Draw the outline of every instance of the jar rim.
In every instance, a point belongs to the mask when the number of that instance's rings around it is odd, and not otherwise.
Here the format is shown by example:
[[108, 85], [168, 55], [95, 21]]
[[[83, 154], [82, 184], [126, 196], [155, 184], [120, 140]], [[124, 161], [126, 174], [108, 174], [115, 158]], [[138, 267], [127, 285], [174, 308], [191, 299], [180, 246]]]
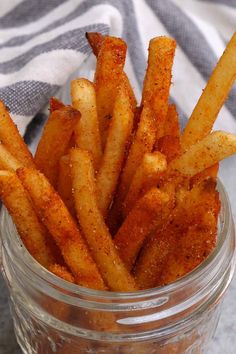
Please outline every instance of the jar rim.
[[[221, 181], [218, 180], [217, 188], [219, 192], [221, 201], [221, 210], [220, 212], [223, 223], [220, 233], [220, 237], [215, 248], [203, 262], [193, 270], [184, 276], [169, 284], [144, 290], [140, 290], [133, 292], [117, 292], [97, 290], [84, 287], [76, 284], [70, 283], [56, 276], [39, 264], [31, 255], [22, 243], [22, 242], [17, 232], [15, 232], [16, 240], [14, 247], [16, 257], [20, 260], [30, 273], [32, 273], [38, 277], [42, 281], [44, 281], [55, 289], [56, 288], [60, 289], [66, 296], [72, 296], [66, 294], [73, 294], [73, 296], [80, 295], [78, 296], [93, 298], [97, 301], [100, 299], [105, 299], [113, 301], [118, 299], [121, 300], [128, 301], [127, 306], [133, 300], [137, 301], [147, 297], [159, 297], [163, 296], [167, 293], [171, 293], [190, 284], [194, 280], [202, 276], [206, 269], [210, 267], [213, 262], [219, 255], [227, 240], [227, 237], [230, 237], [229, 232], [229, 228], [231, 220], [231, 212], [229, 200], [226, 192]], [[8, 218], [8, 212], [4, 207], [1, 212], [2, 216], [1, 224], [6, 223], [8, 227], [14, 226], [11, 218]]]

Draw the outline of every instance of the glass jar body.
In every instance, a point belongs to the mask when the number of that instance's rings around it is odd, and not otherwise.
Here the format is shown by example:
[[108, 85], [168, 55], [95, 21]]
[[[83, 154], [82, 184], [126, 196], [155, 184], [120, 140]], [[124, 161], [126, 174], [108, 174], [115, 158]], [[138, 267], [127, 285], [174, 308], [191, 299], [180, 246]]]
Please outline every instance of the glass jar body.
[[222, 203], [222, 208], [219, 224], [219, 235], [216, 250], [201, 265], [188, 275], [167, 286], [134, 293], [117, 293], [101, 292], [83, 288], [66, 282], [56, 277], [41, 267], [29, 254], [21, 243], [13, 224], [6, 211], [2, 211], [1, 222], [2, 243], [1, 247], [3, 273], [10, 292], [10, 303], [17, 339], [24, 353], [31, 354], [46, 354], [53, 353], [68, 354], [117, 353], [121, 354], [184, 353], [204, 353], [218, 323], [223, 295], [229, 284], [233, 274], [235, 241], [234, 228], [230, 208], [224, 190], [220, 186], [220, 192]]

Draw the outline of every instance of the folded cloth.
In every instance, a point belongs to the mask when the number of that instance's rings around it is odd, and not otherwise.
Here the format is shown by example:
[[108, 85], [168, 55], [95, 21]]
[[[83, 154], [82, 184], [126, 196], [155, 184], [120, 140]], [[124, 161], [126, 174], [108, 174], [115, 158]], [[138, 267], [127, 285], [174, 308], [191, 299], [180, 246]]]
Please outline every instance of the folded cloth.
[[[174, 37], [178, 43], [173, 73], [173, 84], [171, 90], [171, 100], [177, 105], [183, 126], [184, 125], [199, 97], [212, 70], [228, 41], [235, 30], [236, 18], [236, 0], [230, 0], [113, 0], [9, 0], [0, 2], [0, 98], [8, 106], [19, 129], [33, 148], [47, 116], [47, 102], [53, 94], [69, 103], [69, 93], [68, 79], [78, 76], [92, 78], [95, 66], [95, 61], [85, 37], [85, 31], [94, 31], [123, 37], [127, 42], [129, 48], [126, 65], [126, 70], [139, 99], [146, 65], [147, 47], [150, 38], [160, 35], [168, 35]], [[234, 86], [214, 128], [236, 133], [236, 87]], [[11, 326], [1, 326], [1, 320], [6, 324], [6, 320], [0, 318], [0, 354], [16, 353], [13, 340], [6, 334], [11, 332]], [[223, 177], [231, 196], [235, 196], [234, 177], [236, 170], [235, 157], [227, 165]], [[236, 198], [231, 198], [234, 212], [236, 213]]]

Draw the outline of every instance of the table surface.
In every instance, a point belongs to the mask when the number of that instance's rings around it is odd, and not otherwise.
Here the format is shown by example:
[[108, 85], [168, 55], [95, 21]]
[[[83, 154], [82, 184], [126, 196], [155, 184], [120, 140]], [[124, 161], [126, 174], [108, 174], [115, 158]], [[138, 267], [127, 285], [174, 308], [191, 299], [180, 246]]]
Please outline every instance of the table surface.
[[[215, 335], [209, 349], [208, 354], [235, 354], [236, 350], [236, 308], [235, 304], [236, 284], [236, 275], [235, 275], [227, 292], [223, 305], [220, 321]], [[0, 354], [20, 354], [22, 353], [15, 340], [12, 323], [8, 307], [8, 294], [0, 274]], [[236, 172], [236, 155], [222, 163], [220, 175], [221, 179], [227, 190], [231, 203], [234, 218], [236, 221], [236, 184], [235, 180]]]

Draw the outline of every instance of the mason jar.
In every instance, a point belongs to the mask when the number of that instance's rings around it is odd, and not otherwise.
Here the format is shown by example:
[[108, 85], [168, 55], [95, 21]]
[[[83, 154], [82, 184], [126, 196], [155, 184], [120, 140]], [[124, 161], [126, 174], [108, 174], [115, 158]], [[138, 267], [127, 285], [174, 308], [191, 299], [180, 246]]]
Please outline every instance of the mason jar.
[[235, 238], [233, 221], [228, 198], [220, 182], [219, 189], [222, 206], [219, 218], [218, 239], [216, 248], [203, 263], [190, 273], [169, 285], [148, 290], [129, 293], [123, 293], [91, 290], [62, 280], [41, 267], [31, 256], [23, 245], [7, 212], [3, 208], [1, 216], [1, 225], [2, 243], [1, 247], [2, 261], [2, 271], [10, 292], [10, 304], [17, 340], [24, 354], [49, 354], [53, 353], [68, 354], [117, 353], [121, 354], [188, 353], [205, 353], [216, 328], [220, 314], [223, 296], [232, 278], [234, 267]]

